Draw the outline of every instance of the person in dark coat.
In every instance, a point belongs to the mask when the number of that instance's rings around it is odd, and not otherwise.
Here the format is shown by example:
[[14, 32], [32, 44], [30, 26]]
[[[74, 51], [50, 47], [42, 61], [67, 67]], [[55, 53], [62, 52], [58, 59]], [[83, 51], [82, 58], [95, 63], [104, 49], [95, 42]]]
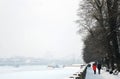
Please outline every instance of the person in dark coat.
[[101, 66], [101, 64], [99, 62], [97, 65], [98, 70], [98, 74], [100, 74]]

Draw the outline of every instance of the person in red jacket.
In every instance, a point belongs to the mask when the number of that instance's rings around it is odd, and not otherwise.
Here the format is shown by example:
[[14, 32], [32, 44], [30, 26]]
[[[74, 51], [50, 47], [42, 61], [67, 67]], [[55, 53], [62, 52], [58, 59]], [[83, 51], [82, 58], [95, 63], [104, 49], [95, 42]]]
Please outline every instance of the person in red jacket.
[[94, 63], [92, 67], [92, 68], [94, 72], [95, 75], [96, 73], [96, 67], [97, 67], [95, 63]]

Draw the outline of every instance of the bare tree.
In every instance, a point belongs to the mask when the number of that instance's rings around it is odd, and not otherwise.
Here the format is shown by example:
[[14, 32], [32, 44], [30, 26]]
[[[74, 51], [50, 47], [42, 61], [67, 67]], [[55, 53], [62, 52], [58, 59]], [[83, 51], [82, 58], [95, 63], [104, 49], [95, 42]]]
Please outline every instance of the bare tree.
[[[83, 28], [88, 31], [89, 35], [87, 37], [85, 41], [85, 46], [86, 44], [84, 51], [84, 60], [89, 59], [89, 61], [95, 60], [96, 58], [94, 55], [95, 55], [99, 55], [95, 53], [98, 53], [98, 51], [102, 59], [102, 53], [104, 52], [106, 57], [108, 58], [110, 62], [109, 62], [113, 70], [114, 68], [114, 63], [116, 63], [118, 67], [118, 70], [120, 70], [120, 66], [119, 59], [120, 61], [119, 45], [118, 47], [119, 42], [118, 37], [120, 37], [117, 31], [120, 25], [119, 23], [120, 21], [120, 1], [118, 0], [84, 0], [84, 2], [81, 7], [81, 4], [80, 7], [82, 10], [79, 9], [78, 15], [80, 18], [81, 19], [77, 20], [77, 24], [78, 22], [80, 26], [80, 30], [79, 30], [80, 32], [82, 27]], [[94, 53], [95, 54], [93, 55], [92, 54], [88, 55], [86, 55], [90, 53]], [[85, 57], [90, 56], [92, 57], [87, 58]], [[96, 45], [97, 47], [96, 49], [95, 47]], [[92, 45], [93, 47], [91, 47]], [[102, 32], [104, 33], [101, 33]]]

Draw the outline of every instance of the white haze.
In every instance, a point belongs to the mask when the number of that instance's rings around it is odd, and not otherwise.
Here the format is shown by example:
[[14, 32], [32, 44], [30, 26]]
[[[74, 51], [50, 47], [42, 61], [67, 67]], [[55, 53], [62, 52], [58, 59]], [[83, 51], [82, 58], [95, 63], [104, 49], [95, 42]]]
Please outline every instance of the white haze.
[[0, 57], [22, 56], [29, 57], [52, 58], [50, 57], [57, 59], [66, 57], [67, 58], [71, 58], [75, 57], [76, 58], [81, 59], [82, 56], [81, 51], [82, 53], [83, 44], [80, 36], [76, 34], [77, 30], [78, 30], [77, 25], [74, 21], [78, 18], [76, 14], [77, 14], [78, 4], [79, 4], [79, 0], [0, 0]]

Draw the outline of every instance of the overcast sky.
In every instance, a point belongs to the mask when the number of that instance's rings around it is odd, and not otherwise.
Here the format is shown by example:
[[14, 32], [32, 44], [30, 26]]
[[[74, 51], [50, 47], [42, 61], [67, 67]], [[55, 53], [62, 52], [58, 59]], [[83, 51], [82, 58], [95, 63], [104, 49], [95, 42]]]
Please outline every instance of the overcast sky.
[[75, 57], [80, 57], [81, 55], [82, 44], [80, 35], [77, 34], [78, 26], [74, 21], [77, 20], [77, 15], [76, 17], [79, 1], [80, 0], [0, 0], [0, 57], [22, 56], [29, 57], [39, 57], [43, 58], [46, 57], [59, 58], [68, 57], [66, 58]]

